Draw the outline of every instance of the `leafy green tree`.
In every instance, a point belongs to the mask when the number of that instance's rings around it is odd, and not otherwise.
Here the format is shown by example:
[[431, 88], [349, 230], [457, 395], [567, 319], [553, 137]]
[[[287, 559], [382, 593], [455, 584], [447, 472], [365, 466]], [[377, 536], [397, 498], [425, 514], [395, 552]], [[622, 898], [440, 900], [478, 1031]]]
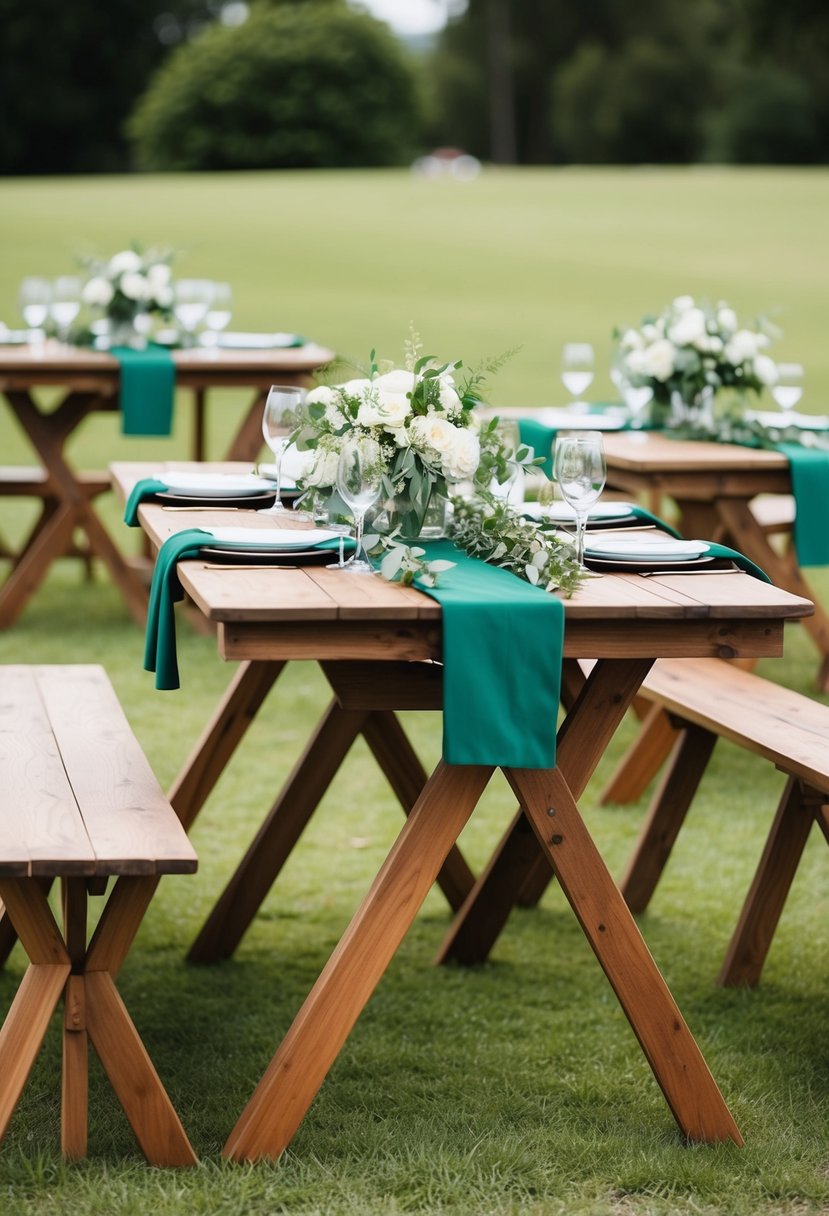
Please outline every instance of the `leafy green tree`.
[[207, 0], [115, 0], [110, 4], [95, 0], [0, 0], [0, 110], [5, 117], [0, 126], [0, 173], [17, 174], [116, 171], [128, 168], [129, 152], [121, 127], [149, 76], [167, 52], [168, 40], [186, 37], [191, 24], [214, 20], [219, 5]]
[[418, 143], [420, 115], [414, 74], [403, 47], [382, 24], [337, 2], [260, 5], [241, 26], [208, 28], [201, 37], [174, 52], [153, 80], [130, 120], [129, 128], [141, 167], [168, 170], [368, 166], [401, 163], [410, 159]]

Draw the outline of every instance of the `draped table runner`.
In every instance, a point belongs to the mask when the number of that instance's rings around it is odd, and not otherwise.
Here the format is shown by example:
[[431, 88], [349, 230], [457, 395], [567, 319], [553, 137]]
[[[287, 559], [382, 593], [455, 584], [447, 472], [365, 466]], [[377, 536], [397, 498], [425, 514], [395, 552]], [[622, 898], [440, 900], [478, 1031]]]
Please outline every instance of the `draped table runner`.
[[[424, 542], [428, 560], [447, 559], [457, 564], [441, 574], [438, 587], [417, 586], [442, 605], [444, 686], [444, 759], [451, 764], [495, 764], [519, 768], [552, 768], [555, 763], [555, 739], [559, 702], [565, 607], [558, 598], [527, 583], [507, 571], [468, 556], [448, 541]], [[197, 557], [203, 546], [216, 544], [208, 529], [188, 529], [168, 538], [159, 550], [151, 588], [145, 643], [144, 669], [155, 672], [157, 689], [174, 689], [180, 686], [176, 649], [174, 602], [183, 595], [176, 571], [177, 562]], [[338, 548], [338, 538], [319, 547]], [[312, 544], [313, 531], [306, 534]]]
[[147, 435], [168, 436], [171, 431], [176, 374], [175, 365], [169, 350], [159, 345], [151, 343], [139, 350], [122, 346], [112, 347], [109, 353], [118, 359], [120, 368], [119, 403], [121, 412], [123, 433], [129, 435]]

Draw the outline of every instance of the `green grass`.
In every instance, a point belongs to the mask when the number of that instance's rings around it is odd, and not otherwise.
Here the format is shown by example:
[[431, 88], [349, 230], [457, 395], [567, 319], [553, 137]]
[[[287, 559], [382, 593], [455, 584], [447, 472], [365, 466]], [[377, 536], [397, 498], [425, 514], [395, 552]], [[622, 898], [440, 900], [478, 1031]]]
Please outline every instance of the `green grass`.
[[[757, 991], [720, 991], [712, 984], [771, 817], [782, 778], [760, 762], [721, 742], [642, 929], [746, 1137], [746, 1148], [685, 1146], [614, 998], [560, 893], [551, 886], [538, 910], [514, 913], [488, 964], [468, 971], [429, 965], [449, 921], [444, 902], [433, 892], [332, 1070], [286, 1156], [276, 1165], [223, 1166], [220, 1146], [396, 834], [401, 816], [362, 744], [357, 745], [233, 960], [214, 968], [188, 967], [182, 958], [327, 698], [316, 668], [298, 663], [284, 675], [195, 825], [199, 874], [164, 880], [118, 983], [203, 1163], [194, 1171], [156, 1171], [145, 1166], [106, 1080], [94, 1070], [89, 1162], [67, 1167], [59, 1158], [59, 1039], [55, 1022], [0, 1153], [0, 1212], [16, 1214], [253, 1213], [481, 1213], [619, 1216], [678, 1213], [776, 1216], [829, 1211], [829, 1088], [826, 846], [811, 839]], [[748, 314], [779, 304], [786, 335], [779, 349], [807, 364], [807, 407], [822, 411], [829, 396], [823, 276], [829, 179], [822, 171], [494, 172], [471, 186], [422, 183], [399, 173], [9, 181], [0, 184], [0, 221], [9, 239], [0, 268], [0, 316], [13, 324], [16, 283], [25, 272], [58, 273], [81, 246], [111, 251], [133, 236], [181, 247], [181, 271], [231, 278], [237, 290], [237, 326], [300, 329], [343, 352], [399, 354], [410, 319], [438, 353], [476, 358], [524, 344], [494, 383], [495, 403], [559, 401], [558, 352], [564, 339], [585, 336], [610, 356], [610, 328], [684, 291], [724, 297]], [[162, 783], [171, 782], [230, 675], [210, 640], [181, 625], [182, 692], [157, 695], [140, 667], [141, 637], [103, 576], [85, 584], [76, 563], [60, 562], [15, 628], [0, 636], [0, 662], [103, 662]], [[600, 808], [596, 797], [633, 728], [626, 724], [583, 799], [589, 824], [613, 872], [620, 873], [645, 806]], [[75, 443], [72, 455], [90, 468], [116, 458], [184, 453], [189, 402], [181, 399], [177, 433], [170, 441], [128, 441], [105, 419], [92, 420]], [[461, 840], [473, 868], [483, 865], [514, 807], [502, 782], [495, 782]], [[809, 693], [817, 663], [804, 631], [792, 628], [783, 660], [763, 663], [764, 673]], [[433, 715], [410, 715], [406, 722], [426, 763], [437, 756], [440, 729]], [[23, 440], [0, 414], [0, 460], [27, 459]], [[230, 393], [212, 416], [216, 450], [242, 400]], [[0, 1009], [10, 1001], [25, 964], [19, 949], [0, 978]], [[18, 536], [30, 508], [2, 501], [0, 533]], [[828, 576], [815, 573], [816, 590], [829, 595]]]

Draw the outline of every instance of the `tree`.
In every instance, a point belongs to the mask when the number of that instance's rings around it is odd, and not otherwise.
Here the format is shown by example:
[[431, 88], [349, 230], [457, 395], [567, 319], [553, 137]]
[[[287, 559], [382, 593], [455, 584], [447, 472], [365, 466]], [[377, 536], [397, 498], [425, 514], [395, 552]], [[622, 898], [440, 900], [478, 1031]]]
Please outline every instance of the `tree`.
[[395, 164], [409, 161], [418, 143], [420, 117], [413, 70], [402, 47], [383, 24], [338, 2], [317, 2], [257, 7], [242, 26], [210, 28], [194, 41], [174, 52], [150, 85], [128, 124], [141, 167], [166, 170], [331, 167]]
[[152, 71], [168, 51], [161, 37], [185, 36], [189, 23], [215, 19], [210, 0], [122, 0], [103, 4], [98, 0], [0, 0], [0, 107], [5, 118], [0, 127], [0, 173], [15, 174], [118, 171], [128, 167], [129, 154], [121, 126]]

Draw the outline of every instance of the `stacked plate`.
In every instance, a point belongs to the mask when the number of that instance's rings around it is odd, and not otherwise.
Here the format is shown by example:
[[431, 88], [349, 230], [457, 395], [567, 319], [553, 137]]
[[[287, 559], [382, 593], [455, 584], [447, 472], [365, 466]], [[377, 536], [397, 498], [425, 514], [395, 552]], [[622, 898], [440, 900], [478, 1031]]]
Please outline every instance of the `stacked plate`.
[[[598, 503], [589, 510], [587, 523], [587, 527], [602, 527], [612, 524], [637, 522], [637, 517], [632, 504], [624, 502]], [[563, 502], [555, 502], [548, 506], [529, 501], [521, 506], [522, 513], [530, 518], [559, 525], [575, 524], [576, 517], [574, 509], [568, 504]]]
[[644, 532], [629, 536], [597, 536], [587, 539], [585, 545], [585, 563], [600, 568], [626, 569], [630, 570], [677, 569], [702, 566], [714, 561], [708, 543], [704, 541], [674, 539], [659, 532]]
[[194, 471], [169, 471], [161, 474], [159, 480], [166, 482], [167, 490], [156, 494], [157, 499], [173, 501], [180, 505], [207, 505], [214, 503], [223, 506], [246, 506], [250, 505], [265, 506], [274, 499], [274, 485], [269, 479], [251, 474], [230, 474]]
[[561, 408], [541, 408], [532, 412], [531, 419], [556, 430], [589, 430], [612, 431], [621, 429], [627, 424], [624, 415], [605, 412], [582, 412]]
[[341, 539], [339, 533], [322, 529], [299, 529], [223, 527], [210, 527], [203, 529], [211, 534], [214, 543], [203, 548], [202, 555], [231, 563], [250, 563], [274, 565], [326, 565], [335, 563], [337, 559], [336, 546], [333, 551], [330, 542]]

